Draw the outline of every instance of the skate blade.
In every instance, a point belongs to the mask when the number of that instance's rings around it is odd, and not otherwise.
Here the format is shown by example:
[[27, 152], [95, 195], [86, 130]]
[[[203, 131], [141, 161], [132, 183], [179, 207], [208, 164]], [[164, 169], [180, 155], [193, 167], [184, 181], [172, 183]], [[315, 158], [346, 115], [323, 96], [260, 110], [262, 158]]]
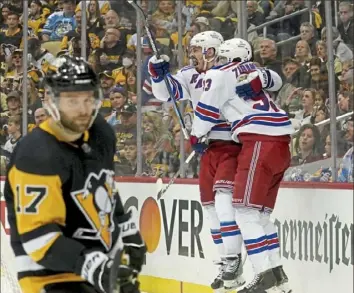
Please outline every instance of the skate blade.
[[236, 280], [230, 281], [224, 281], [224, 288], [227, 290], [232, 290], [230, 291], [226, 291], [229, 292], [233, 292], [231, 291], [241, 287], [242, 286], [246, 283], [246, 281], [242, 276], [238, 276]]
[[281, 293], [291, 293], [293, 292], [292, 289], [290, 289], [287, 283], [285, 283], [280, 285], [276, 288], [279, 288]]

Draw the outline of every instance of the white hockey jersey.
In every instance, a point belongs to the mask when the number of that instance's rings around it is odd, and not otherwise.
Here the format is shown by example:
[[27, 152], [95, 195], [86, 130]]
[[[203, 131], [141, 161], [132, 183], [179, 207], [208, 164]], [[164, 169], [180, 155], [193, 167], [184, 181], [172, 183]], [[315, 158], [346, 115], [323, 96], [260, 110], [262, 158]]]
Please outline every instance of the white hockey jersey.
[[[195, 114], [197, 105], [197, 104], [203, 92], [203, 80], [206, 73], [198, 73], [194, 67], [190, 66], [186, 66], [180, 70], [174, 75], [168, 75], [169, 82], [174, 95], [175, 101], [184, 100], [191, 100]], [[213, 124], [210, 130], [211, 130], [208, 137], [210, 139], [231, 140], [231, 125], [224, 119], [220, 116], [217, 123]], [[154, 96], [158, 99], [166, 102], [170, 100], [170, 96], [164, 81], [156, 82], [151, 77], [151, 85]]]
[[[204, 79], [205, 87], [202, 95], [197, 105], [195, 118], [192, 132], [196, 137], [201, 137], [208, 133], [221, 117], [225, 117], [227, 121], [232, 123], [232, 139], [238, 142], [238, 135], [241, 133], [250, 133], [274, 136], [278, 136], [292, 134], [294, 130], [286, 113], [275, 105], [267, 91], [276, 91], [280, 89], [282, 85], [282, 81], [279, 75], [267, 69], [257, 69], [253, 63], [249, 62], [243, 62], [241, 63], [230, 63], [208, 71]], [[251, 72], [256, 70], [259, 72], [263, 85], [263, 91], [256, 97], [252, 99], [246, 100], [238, 96], [235, 92], [238, 77], [242, 74]]]

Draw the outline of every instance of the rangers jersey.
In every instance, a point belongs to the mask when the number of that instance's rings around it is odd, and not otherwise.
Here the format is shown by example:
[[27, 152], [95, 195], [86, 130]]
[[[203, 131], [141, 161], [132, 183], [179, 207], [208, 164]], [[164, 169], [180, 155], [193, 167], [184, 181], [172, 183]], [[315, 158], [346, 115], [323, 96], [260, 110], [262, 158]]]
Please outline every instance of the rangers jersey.
[[[282, 81], [278, 74], [267, 69], [261, 69], [256, 67], [254, 63], [250, 62], [245, 62], [239, 63], [233, 62], [208, 71], [204, 79], [205, 84], [203, 93], [197, 105], [195, 119], [193, 125], [193, 134], [199, 137], [204, 136], [218, 121], [221, 117], [225, 117], [228, 121], [232, 123], [232, 139], [239, 143], [238, 136], [241, 133], [250, 133], [274, 136], [280, 136], [290, 134], [295, 132], [286, 113], [275, 105], [267, 91], [276, 91], [280, 89], [282, 85]], [[236, 95], [235, 90], [236, 85], [240, 76], [254, 71], [257, 70], [262, 81], [263, 89], [257, 97], [246, 100]]]
[[[168, 79], [176, 101], [185, 100], [189, 100], [192, 102], [193, 108], [196, 114], [197, 104], [203, 92], [203, 89], [205, 72], [200, 73], [192, 66], [186, 66], [180, 70], [174, 75], [168, 75]], [[220, 115], [216, 122], [212, 127], [208, 137], [210, 139], [231, 140], [231, 136], [230, 133], [231, 129], [231, 125]], [[164, 81], [156, 82], [151, 77], [151, 83], [152, 91], [155, 97], [160, 100], [165, 101], [170, 101], [170, 96]]]
[[18, 144], [11, 158], [4, 191], [8, 212], [8, 218], [11, 229], [11, 244], [15, 254], [15, 259], [19, 282], [24, 293], [39, 293], [50, 287], [51, 284], [61, 282], [84, 282], [82, 278], [74, 273], [77, 260], [84, 250], [93, 248], [108, 252], [114, 245], [118, 237], [119, 230], [116, 217], [124, 213], [120, 199], [114, 188], [114, 171], [113, 160], [115, 149], [115, 137], [111, 128], [102, 117], [98, 116], [89, 131], [85, 132], [82, 138], [72, 143], [63, 142], [47, 120], [21, 140]]

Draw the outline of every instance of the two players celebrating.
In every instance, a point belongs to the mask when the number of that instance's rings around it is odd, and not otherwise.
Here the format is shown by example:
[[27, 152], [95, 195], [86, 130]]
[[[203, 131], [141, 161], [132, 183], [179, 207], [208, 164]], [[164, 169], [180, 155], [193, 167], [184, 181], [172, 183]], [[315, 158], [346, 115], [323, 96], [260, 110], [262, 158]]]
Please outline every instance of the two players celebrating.
[[167, 76], [176, 100], [188, 99], [192, 101], [195, 115], [190, 141], [194, 149], [202, 154], [199, 178], [201, 200], [210, 221], [211, 233], [220, 255], [220, 273], [211, 285], [215, 292], [230, 291], [245, 284], [242, 274], [241, 246], [243, 241], [255, 273], [254, 280], [237, 292], [242, 293], [262, 293], [266, 292], [285, 293], [291, 292], [287, 285], [288, 279], [283, 270], [279, 250], [279, 242], [276, 228], [270, 219], [270, 215], [274, 207], [281, 180], [290, 163], [290, 154], [289, 149], [290, 135], [294, 131], [286, 114], [274, 104], [268, 92], [279, 90], [282, 85], [282, 81], [278, 74], [265, 68], [257, 68], [252, 61], [253, 55], [251, 46], [243, 39], [233, 39], [223, 42], [222, 36], [214, 31], [206, 31], [196, 35], [191, 39], [189, 55], [192, 65], [183, 68], [174, 75], [169, 74], [169, 65], [167, 55], [160, 58], [152, 57], [149, 62], [149, 70], [152, 81], [152, 92], [159, 99], [167, 102], [170, 98], [162, 77]]

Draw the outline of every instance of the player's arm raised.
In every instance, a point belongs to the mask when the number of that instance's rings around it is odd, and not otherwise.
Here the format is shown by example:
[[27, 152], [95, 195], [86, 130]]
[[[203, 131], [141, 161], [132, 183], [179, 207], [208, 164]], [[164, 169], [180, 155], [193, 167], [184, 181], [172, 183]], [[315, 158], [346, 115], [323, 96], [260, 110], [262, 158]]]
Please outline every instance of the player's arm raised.
[[282, 86], [282, 80], [280, 76], [274, 71], [269, 69], [263, 68], [259, 68], [252, 72], [251, 72], [244, 76], [241, 75], [239, 80], [236, 85], [236, 89], [235, 90], [237, 95], [243, 98], [251, 98], [257, 96], [262, 90], [266, 90], [272, 92], [280, 90]]
[[188, 82], [183, 73], [190, 67], [185, 67], [180, 70], [174, 75], [170, 75], [170, 68], [169, 57], [166, 55], [161, 55], [161, 58], [158, 60], [156, 56], [151, 57], [148, 64], [148, 70], [151, 77], [151, 84], [153, 95], [158, 99], [165, 102], [170, 101], [171, 98], [165, 83], [164, 80], [164, 76], [167, 76], [168, 80], [176, 101], [183, 100], [187, 100], [191, 98], [190, 93], [188, 87]]

